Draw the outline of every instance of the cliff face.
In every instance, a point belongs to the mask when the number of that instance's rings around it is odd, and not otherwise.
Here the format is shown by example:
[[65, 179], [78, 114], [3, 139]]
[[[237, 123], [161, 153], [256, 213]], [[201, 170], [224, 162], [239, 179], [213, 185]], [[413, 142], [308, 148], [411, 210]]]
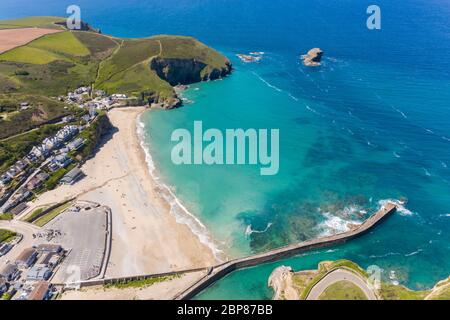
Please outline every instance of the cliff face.
[[202, 81], [215, 80], [226, 76], [231, 73], [232, 67], [230, 62], [226, 61], [224, 65], [220, 68], [215, 68], [195, 59], [181, 59], [157, 57], [151, 60], [150, 68], [155, 71], [160, 78], [166, 81], [173, 86], [180, 84], [186, 85]]

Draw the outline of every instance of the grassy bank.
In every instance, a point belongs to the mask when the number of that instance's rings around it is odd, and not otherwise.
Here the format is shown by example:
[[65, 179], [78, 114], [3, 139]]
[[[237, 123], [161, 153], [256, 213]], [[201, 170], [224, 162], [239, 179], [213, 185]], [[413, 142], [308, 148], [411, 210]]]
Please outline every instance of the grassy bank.
[[103, 287], [108, 288], [116, 288], [120, 289], [131, 288], [141, 288], [150, 286], [157, 283], [168, 281], [178, 278], [182, 277], [179, 273], [174, 275], [166, 276], [149, 278], [141, 280], [134, 280], [122, 283], [108, 284]]
[[11, 240], [17, 235], [16, 233], [9, 230], [1, 229], [0, 230], [0, 243], [7, 242]]

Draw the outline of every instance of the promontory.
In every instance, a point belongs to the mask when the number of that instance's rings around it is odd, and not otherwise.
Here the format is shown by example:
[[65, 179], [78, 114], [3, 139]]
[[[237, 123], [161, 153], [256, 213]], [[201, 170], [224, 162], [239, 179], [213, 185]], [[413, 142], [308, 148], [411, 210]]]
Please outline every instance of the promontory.
[[[56, 97], [82, 86], [89, 86], [94, 90], [101, 90], [109, 94], [124, 94], [135, 99], [136, 104], [156, 104], [168, 109], [180, 106], [181, 102], [173, 87], [180, 84], [184, 85], [196, 82], [219, 79], [229, 74], [233, 68], [230, 61], [220, 53], [191, 37], [163, 35], [137, 39], [120, 38], [103, 34], [83, 23], [83, 30], [68, 30], [65, 26], [65, 19], [58, 17], [30, 17], [26, 18], [6, 21], [0, 21], [0, 29], [8, 30], [12, 33], [9, 39], [18, 43], [0, 49], [0, 94], [30, 94], [48, 97]], [[20, 28], [20, 39], [14, 36], [14, 30]]]

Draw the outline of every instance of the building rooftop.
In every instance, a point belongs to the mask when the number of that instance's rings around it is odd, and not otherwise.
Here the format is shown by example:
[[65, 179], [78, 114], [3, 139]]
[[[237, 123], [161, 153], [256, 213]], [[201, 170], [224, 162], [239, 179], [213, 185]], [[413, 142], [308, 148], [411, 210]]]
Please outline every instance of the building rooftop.
[[49, 289], [49, 283], [45, 281], [41, 281], [37, 283], [37, 284], [31, 292], [28, 297], [28, 300], [44, 300], [46, 296]]
[[19, 255], [16, 260], [16, 262], [27, 262], [32, 256], [36, 254], [36, 251], [32, 248], [26, 248], [28, 249], [24, 249]]
[[36, 247], [37, 251], [44, 252], [48, 252], [59, 253], [62, 249], [63, 248], [59, 245], [55, 244], [41, 244]]

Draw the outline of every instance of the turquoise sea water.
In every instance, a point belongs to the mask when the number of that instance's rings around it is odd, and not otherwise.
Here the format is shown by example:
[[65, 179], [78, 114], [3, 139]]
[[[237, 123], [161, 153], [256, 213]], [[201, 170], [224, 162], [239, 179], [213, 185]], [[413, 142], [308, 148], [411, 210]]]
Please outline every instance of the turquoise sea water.
[[[369, 31], [365, 26], [367, 1], [256, 1], [103, 1], [79, 1], [84, 19], [101, 28], [103, 32], [120, 36], [137, 37], [160, 33], [191, 34], [232, 58], [235, 68], [233, 75], [224, 80], [194, 85], [182, 94], [186, 101], [185, 108], [169, 111], [154, 110], [143, 115], [144, 137], [161, 180], [169, 186], [187, 210], [197, 217], [206, 229], [187, 216], [179, 206], [174, 206], [174, 213], [200, 233], [203, 241], [213, 241], [215, 246], [229, 256], [235, 257], [262, 251], [292, 242], [344, 230], [348, 221], [361, 221], [388, 199], [408, 199], [406, 207], [364, 237], [345, 245], [233, 273], [206, 290], [198, 298], [237, 298], [266, 299], [273, 295], [266, 283], [271, 272], [278, 264], [292, 265], [294, 269], [313, 268], [322, 260], [351, 259], [366, 267], [375, 263], [387, 271], [395, 270], [401, 283], [416, 289], [428, 287], [450, 274], [450, 58], [450, 5], [441, 1], [377, 1], [382, 11], [382, 31]], [[175, 128], [192, 128], [194, 120], [202, 120], [204, 128], [280, 128], [280, 171], [278, 175], [261, 177], [256, 166], [174, 166], [170, 160], [170, 135]], [[19, 1], [5, 0], [0, 6], [0, 18], [37, 14], [65, 15], [65, 1], [40, 0], [31, 6], [20, 6]], [[300, 65], [299, 56], [317, 45], [325, 51], [323, 67], [312, 69]], [[250, 51], [264, 51], [265, 55], [259, 64], [242, 64], [234, 55]]]

